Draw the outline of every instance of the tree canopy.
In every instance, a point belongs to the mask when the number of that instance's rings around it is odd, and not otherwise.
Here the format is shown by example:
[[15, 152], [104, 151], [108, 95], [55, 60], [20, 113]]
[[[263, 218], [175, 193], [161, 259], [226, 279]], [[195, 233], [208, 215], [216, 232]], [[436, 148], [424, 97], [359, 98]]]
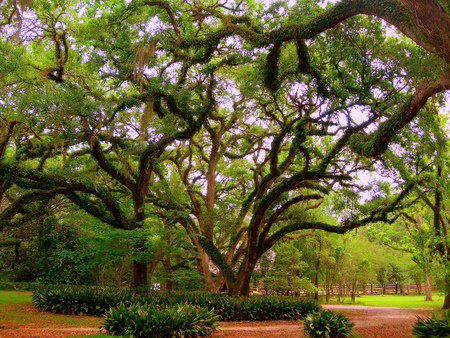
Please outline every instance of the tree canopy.
[[[152, 225], [182, 227], [195, 247], [198, 271], [204, 276], [206, 287], [211, 290], [225, 289], [234, 294], [248, 295], [251, 276], [259, 259], [279, 241], [309, 235], [318, 229], [340, 234], [376, 222], [393, 223], [412, 201], [408, 197], [429, 170], [442, 170], [433, 164], [400, 179], [390, 194], [380, 193], [370, 199], [359, 198], [364, 191], [375, 193], [369, 182], [359, 179], [368, 173], [378, 171], [389, 161], [411, 168], [407, 159], [394, 159], [393, 154], [409, 157], [412, 125], [427, 134], [437, 122], [437, 110], [450, 83], [448, 42], [449, 6], [434, 0], [343, 0], [325, 7], [320, 1], [307, 0], [291, 5], [282, 1], [268, 4], [254, 1], [56, 1], [9, 1], [2, 2], [0, 77], [0, 229], [15, 227], [52, 213], [58, 197], [113, 228], [129, 231]], [[336, 193], [340, 202], [362, 204], [337, 218], [340, 222], [330, 222], [326, 211]], [[134, 257], [132, 287], [147, 285], [147, 259]], [[145, 235], [132, 243], [135, 251], [147, 251]]]

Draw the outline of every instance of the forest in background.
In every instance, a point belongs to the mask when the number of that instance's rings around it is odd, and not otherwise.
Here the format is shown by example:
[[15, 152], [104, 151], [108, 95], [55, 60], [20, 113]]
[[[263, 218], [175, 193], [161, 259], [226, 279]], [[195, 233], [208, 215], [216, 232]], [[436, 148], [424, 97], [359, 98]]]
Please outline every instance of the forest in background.
[[446, 115], [441, 112], [450, 83], [448, 44], [449, 10], [447, 4], [430, 0], [339, 1], [333, 4], [307, 0], [291, 4], [281, 1], [270, 4], [254, 1], [25, 1], [1, 1], [0, 84], [0, 278], [48, 283], [126, 285], [136, 289], [157, 284], [169, 290], [175, 288], [226, 291], [235, 295], [249, 296], [252, 283], [263, 279], [268, 290], [305, 290], [314, 293], [316, 285], [344, 283], [353, 287], [366, 283], [433, 281], [446, 293], [444, 307], [450, 307], [449, 245], [447, 235], [449, 216], [449, 170]]

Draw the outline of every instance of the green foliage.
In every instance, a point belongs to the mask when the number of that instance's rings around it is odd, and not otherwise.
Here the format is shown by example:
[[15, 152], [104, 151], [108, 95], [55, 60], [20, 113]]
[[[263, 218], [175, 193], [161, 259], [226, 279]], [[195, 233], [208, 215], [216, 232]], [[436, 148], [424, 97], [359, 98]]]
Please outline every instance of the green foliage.
[[43, 221], [26, 223], [19, 228], [10, 228], [3, 231], [5, 235], [11, 234], [21, 240], [21, 242], [16, 254], [14, 248], [0, 248], [0, 270], [7, 280], [14, 282], [34, 282], [48, 284], [93, 284], [93, 277], [87, 264], [86, 253], [87, 249], [80, 240], [82, 232], [79, 227], [60, 222], [55, 217], [47, 217]]
[[417, 321], [413, 326], [412, 331], [414, 337], [418, 338], [441, 337], [450, 337], [450, 310], [444, 310], [442, 315], [432, 314], [431, 318], [425, 318], [419, 317]]
[[[110, 277], [100, 279], [103, 284], [110, 284], [116, 270], [118, 286], [130, 276], [130, 264], [152, 261], [152, 268], [164, 258], [166, 278], [176, 280], [173, 270], [195, 256], [208, 268], [212, 259], [231, 292], [247, 292], [251, 273], [259, 258], [278, 241], [312, 228], [341, 233], [374, 221], [388, 222], [398, 211], [399, 200], [389, 208], [385, 205], [395, 201], [386, 189], [364, 207], [360, 203], [366, 185], [355, 180], [358, 174], [375, 171], [392, 143], [414, 138], [402, 132], [433, 93], [446, 90], [434, 77], [444, 75], [442, 62], [430, 57], [426, 51], [395, 35], [388, 38], [383, 20], [356, 14], [369, 13], [398, 25], [422, 46], [428, 46], [409, 24], [408, 13], [399, 12], [400, 1], [341, 1], [325, 10], [318, 0], [267, 3], [250, 0], [222, 6], [210, 1], [70, 1], [20, 1], [33, 3], [20, 26], [33, 28], [7, 41], [24, 8], [5, 5], [1, 12], [12, 21], [0, 35], [0, 159], [0, 204], [15, 207], [0, 215], [1, 224], [22, 224], [21, 220], [37, 210], [71, 216], [65, 201], [101, 222], [127, 232], [145, 226], [156, 218], [166, 225], [185, 232], [183, 240], [169, 230], [151, 250], [143, 244], [145, 236], [114, 241], [115, 235], [99, 237], [99, 242], [93, 241], [90, 267], [79, 257], [77, 240], [68, 233], [55, 233], [50, 227], [41, 229], [39, 253], [29, 256], [39, 263], [17, 266], [23, 281], [38, 277], [41, 282], [80, 283], [89, 280], [91, 267]], [[280, 276], [289, 272], [285, 285], [276, 285], [279, 290], [305, 288], [304, 266], [293, 266], [288, 272], [281, 258], [268, 281], [280, 284]], [[338, 192], [341, 225], [312, 217], [310, 211], [329, 198], [331, 190]], [[205, 284], [214, 289], [224, 282], [205, 267]], [[370, 258], [361, 257], [355, 266], [371, 272]], [[144, 264], [134, 264], [135, 276], [147, 276]], [[426, 95], [415, 87], [425, 79], [428, 87]], [[183, 247], [183, 252], [155, 248], [162, 241], [168, 249]], [[131, 285], [145, 283], [146, 278], [138, 278]], [[409, 110], [410, 102], [418, 102], [417, 109]], [[185, 246], [181, 241], [191, 241], [195, 248]], [[143, 249], [132, 252], [129, 246]]]
[[275, 261], [269, 272], [264, 278], [264, 283], [266, 290], [281, 292], [294, 291], [315, 292], [316, 289], [309, 279], [304, 275], [308, 267], [307, 263], [303, 261], [302, 256], [304, 254], [291, 243], [282, 243], [276, 249], [276, 254]]
[[80, 260], [79, 250], [81, 250], [81, 244], [78, 233], [73, 228], [63, 225], [58, 225], [56, 219], [52, 218], [48, 218], [39, 226], [37, 244], [40, 258], [36, 265], [37, 273], [37, 282], [45, 284], [73, 284], [77, 285], [86, 284], [93, 284], [92, 276], [83, 267], [85, 260]]
[[215, 315], [213, 310], [209, 310], [187, 304], [180, 304], [172, 306], [158, 307], [152, 304], [138, 304], [127, 307], [122, 304], [117, 308], [109, 310], [103, 317], [102, 327], [109, 333], [113, 335], [118, 335], [148, 338], [153, 337], [158, 338], [175, 337], [206, 337], [218, 327], [218, 315]]
[[347, 317], [341, 314], [335, 312], [331, 310], [324, 310], [326, 311], [314, 312], [307, 316], [303, 321], [304, 326], [304, 330], [307, 336], [313, 338], [335, 338], [350, 337], [352, 333], [352, 329], [354, 325]]
[[128, 306], [134, 303], [143, 302], [143, 297], [126, 291], [119, 291], [112, 289], [105, 289], [90, 287], [49, 286], [43, 287], [35, 291], [33, 295], [33, 306], [39, 309], [56, 313], [86, 315], [102, 315], [112, 307], [116, 307], [120, 304], [124, 304]]
[[20, 282], [0, 281], [0, 290], [5, 291], [34, 291], [42, 287], [42, 284], [33, 282], [30, 283], [26, 282]]
[[283, 320], [303, 318], [313, 311], [317, 311], [322, 308], [312, 299], [274, 296], [254, 296], [247, 298], [234, 297], [224, 294], [216, 294], [197, 292], [175, 293], [154, 292], [147, 295], [140, 295], [115, 289], [103, 289], [91, 287], [63, 287], [59, 286], [39, 289], [33, 295], [33, 306], [39, 309], [59, 313], [72, 313], [82, 315], [101, 315], [105, 313], [111, 308], [116, 308], [121, 304], [128, 306], [135, 304], [152, 304], [156, 306], [168, 306], [187, 303], [194, 306], [214, 310], [215, 314], [219, 316], [222, 321], [260, 320]]

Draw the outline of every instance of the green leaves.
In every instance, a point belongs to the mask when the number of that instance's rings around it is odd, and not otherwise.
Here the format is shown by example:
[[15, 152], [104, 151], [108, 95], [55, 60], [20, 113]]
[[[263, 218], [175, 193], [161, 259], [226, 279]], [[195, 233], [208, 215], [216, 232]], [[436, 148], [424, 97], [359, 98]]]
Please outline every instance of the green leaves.
[[335, 338], [350, 337], [352, 333], [352, 329], [355, 324], [351, 322], [347, 317], [341, 314], [335, 312], [331, 310], [325, 310], [318, 312], [314, 312], [309, 315], [305, 318], [303, 320], [304, 327], [303, 328], [307, 336], [311, 338]]
[[148, 337], [163, 338], [175, 336], [188, 337], [206, 337], [219, 326], [218, 317], [213, 311], [198, 307], [186, 304], [180, 304], [169, 307], [156, 307], [151, 304], [137, 304], [126, 307], [122, 303], [118, 308], [112, 309], [105, 314], [102, 326], [108, 333], [115, 335], [121, 335], [137, 337]]
[[440, 314], [433, 313], [431, 318], [418, 317], [417, 322], [414, 324], [412, 329], [413, 333], [413, 337], [417, 338], [438, 337], [448, 337], [450, 334], [450, 310], [445, 310]]

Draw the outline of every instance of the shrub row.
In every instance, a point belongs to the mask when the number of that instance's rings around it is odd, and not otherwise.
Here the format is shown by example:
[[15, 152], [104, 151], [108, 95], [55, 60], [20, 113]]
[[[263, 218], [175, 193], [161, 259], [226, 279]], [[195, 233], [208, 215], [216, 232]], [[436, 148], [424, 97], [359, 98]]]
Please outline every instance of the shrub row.
[[42, 284], [33, 282], [32, 283], [24, 282], [16, 282], [4, 281], [0, 281], [0, 290], [3, 291], [34, 291], [37, 289], [42, 287]]
[[314, 300], [301, 298], [277, 296], [252, 296], [248, 298], [233, 297], [225, 294], [213, 294], [204, 292], [174, 293], [156, 292], [146, 295], [140, 295], [125, 291], [119, 291], [115, 289], [103, 289], [91, 287], [73, 287], [61, 286], [59, 287], [47, 287], [36, 290], [33, 296], [33, 306], [39, 309], [60, 313], [70, 313], [82, 315], [103, 315], [111, 308], [116, 308], [121, 304], [128, 307], [134, 304], [152, 304], [158, 306], [171, 306], [177, 304], [187, 304], [212, 310], [222, 321], [261, 320], [277, 320], [300, 319], [312, 312], [322, 309]]
[[163, 338], [172, 337], [206, 337], [219, 326], [218, 317], [213, 311], [197, 307], [187, 304], [180, 304], [170, 307], [163, 307], [159, 308], [152, 304], [146, 304], [142, 305], [138, 304], [127, 307], [122, 304], [118, 308], [109, 310], [104, 316], [104, 321], [101, 326], [110, 334], [115, 335], [129, 337]]

